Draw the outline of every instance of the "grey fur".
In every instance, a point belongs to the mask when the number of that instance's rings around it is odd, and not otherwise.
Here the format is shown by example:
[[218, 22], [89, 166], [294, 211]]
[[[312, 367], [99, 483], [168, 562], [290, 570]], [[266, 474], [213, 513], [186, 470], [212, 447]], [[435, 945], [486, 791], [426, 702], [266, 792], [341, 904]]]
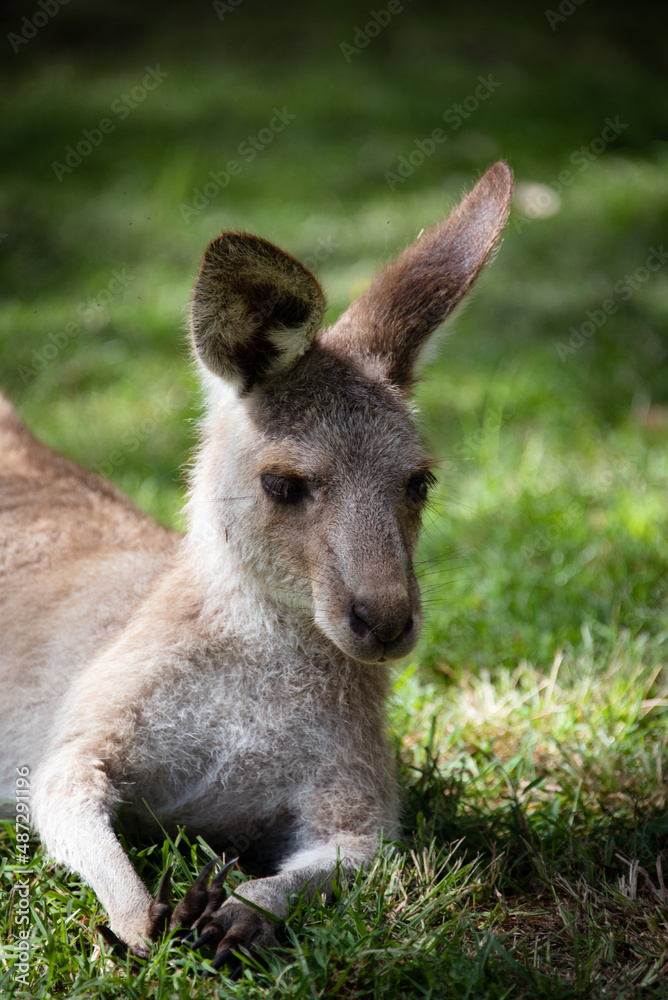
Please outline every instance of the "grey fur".
[[[148, 823], [144, 799], [167, 826], [183, 825], [221, 847], [241, 848], [278, 873], [244, 883], [239, 894], [282, 919], [292, 892], [327, 890], [338, 862], [349, 873], [374, 857], [380, 833], [395, 835], [399, 813], [393, 761], [385, 739], [384, 705], [389, 683], [387, 661], [407, 653], [416, 643], [421, 623], [420, 599], [412, 563], [429, 467], [406, 394], [426, 340], [466, 291], [490, 255], [507, 215], [513, 179], [506, 164], [497, 163], [446, 221], [403, 253], [331, 329], [318, 334], [325, 301], [314, 276], [265, 240], [243, 234], [223, 234], [206, 252], [193, 299], [192, 337], [208, 396], [208, 411], [191, 480], [187, 532], [183, 539], [151, 522], [107, 484], [31, 438], [8, 403], [0, 397], [0, 655], [6, 716], [2, 737], [2, 798], [12, 798], [17, 766], [32, 768], [34, 821], [49, 853], [84, 876], [104, 904], [114, 933], [140, 954], [158, 931], [152, 900], [119, 844], [112, 823], [121, 805]], [[273, 943], [273, 921], [236, 899], [206, 918], [205, 938], [216, 944], [221, 961], [234, 947]]]

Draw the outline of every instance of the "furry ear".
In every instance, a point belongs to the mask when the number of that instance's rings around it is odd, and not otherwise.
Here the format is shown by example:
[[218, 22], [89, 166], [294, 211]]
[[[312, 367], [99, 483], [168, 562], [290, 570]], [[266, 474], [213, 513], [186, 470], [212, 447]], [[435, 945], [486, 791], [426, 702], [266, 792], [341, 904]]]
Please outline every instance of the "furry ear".
[[473, 189], [440, 225], [426, 232], [375, 277], [366, 292], [355, 301], [333, 326], [322, 334], [319, 343], [331, 353], [355, 359], [372, 374], [380, 375], [403, 389], [408, 389], [414, 381], [420, 355], [427, 341], [465, 294], [489, 259], [508, 216], [513, 186], [512, 172], [502, 160], [490, 167]]
[[196, 354], [209, 370], [234, 385], [242, 392], [247, 392], [257, 384], [286, 372], [309, 347], [321, 323], [325, 307], [324, 295], [315, 277], [295, 259], [265, 240], [245, 233], [225, 233], [212, 241], [205, 252], [195, 285], [191, 309], [191, 335]]

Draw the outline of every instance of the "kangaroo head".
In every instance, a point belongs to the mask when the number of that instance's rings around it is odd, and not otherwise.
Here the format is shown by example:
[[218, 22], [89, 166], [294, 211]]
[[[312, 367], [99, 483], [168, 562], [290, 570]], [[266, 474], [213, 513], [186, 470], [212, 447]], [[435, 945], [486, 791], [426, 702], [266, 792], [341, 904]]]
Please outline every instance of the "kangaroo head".
[[490, 168], [474, 188], [440, 225], [425, 233], [375, 277], [368, 289], [331, 328], [320, 331], [325, 302], [318, 281], [297, 261], [263, 239], [241, 233], [224, 233], [207, 248], [195, 287], [191, 316], [192, 339], [209, 391], [210, 406], [205, 443], [196, 470], [190, 526], [207, 517], [216, 544], [226, 549], [224, 573], [233, 564], [277, 603], [311, 619], [340, 650], [357, 660], [371, 662], [403, 656], [416, 644], [423, 615], [412, 560], [422, 512], [433, 477], [407, 398], [428, 340], [466, 292], [490, 256], [506, 220], [512, 191], [512, 174], [501, 161]]

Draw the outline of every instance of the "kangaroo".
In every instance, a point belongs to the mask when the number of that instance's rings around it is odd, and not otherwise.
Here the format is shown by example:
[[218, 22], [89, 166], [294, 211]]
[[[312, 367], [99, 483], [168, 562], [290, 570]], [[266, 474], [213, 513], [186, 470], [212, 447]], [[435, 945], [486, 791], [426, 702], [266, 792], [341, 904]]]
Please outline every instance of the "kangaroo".
[[[30, 767], [32, 819], [49, 855], [85, 878], [108, 913], [110, 933], [141, 956], [165, 928], [191, 931], [195, 947], [215, 946], [214, 969], [238, 951], [275, 945], [276, 922], [286, 918], [293, 895], [329, 893], [334, 876], [349, 876], [374, 857], [381, 837], [395, 838], [400, 826], [394, 762], [385, 737], [384, 705], [389, 685], [389, 662], [410, 652], [419, 637], [422, 615], [412, 557], [433, 473], [408, 398], [430, 339], [490, 258], [508, 216], [513, 174], [501, 160], [491, 167], [449, 216], [388, 264], [332, 327], [320, 330], [326, 302], [317, 280], [300, 262], [263, 239], [242, 232], [223, 232], [205, 251], [191, 303], [191, 341], [208, 400], [201, 441], [191, 472], [184, 537], [152, 522], [109, 484], [33, 439], [7, 401], [0, 400], [0, 655], [4, 704], [0, 799], [13, 801], [15, 776]], [[154, 899], [123, 852], [112, 825], [121, 807], [142, 824], [157, 816], [168, 829], [182, 824], [217, 848], [240, 853], [262, 877], [247, 880], [227, 899], [209, 864], [172, 910], [167, 872]]]

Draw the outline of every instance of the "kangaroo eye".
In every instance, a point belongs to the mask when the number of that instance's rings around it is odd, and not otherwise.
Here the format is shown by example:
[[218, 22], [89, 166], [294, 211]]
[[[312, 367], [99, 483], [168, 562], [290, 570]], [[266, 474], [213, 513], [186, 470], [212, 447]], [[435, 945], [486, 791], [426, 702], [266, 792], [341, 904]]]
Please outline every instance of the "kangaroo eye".
[[308, 494], [308, 489], [304, 480], [294, 477], [285, 477], [272, 474], [262, 474], [260, 478], [262, 486], [265, 492], [273, 501], [283, 504], [295, 503], [305, 498]]
[[435, 484], [436, 478], [432, 472], [427, 472], [416, 474], [409, 481], [407, 489], [408, 495], [414, 502], [423, 503], [427, 500], [429, 489]]

